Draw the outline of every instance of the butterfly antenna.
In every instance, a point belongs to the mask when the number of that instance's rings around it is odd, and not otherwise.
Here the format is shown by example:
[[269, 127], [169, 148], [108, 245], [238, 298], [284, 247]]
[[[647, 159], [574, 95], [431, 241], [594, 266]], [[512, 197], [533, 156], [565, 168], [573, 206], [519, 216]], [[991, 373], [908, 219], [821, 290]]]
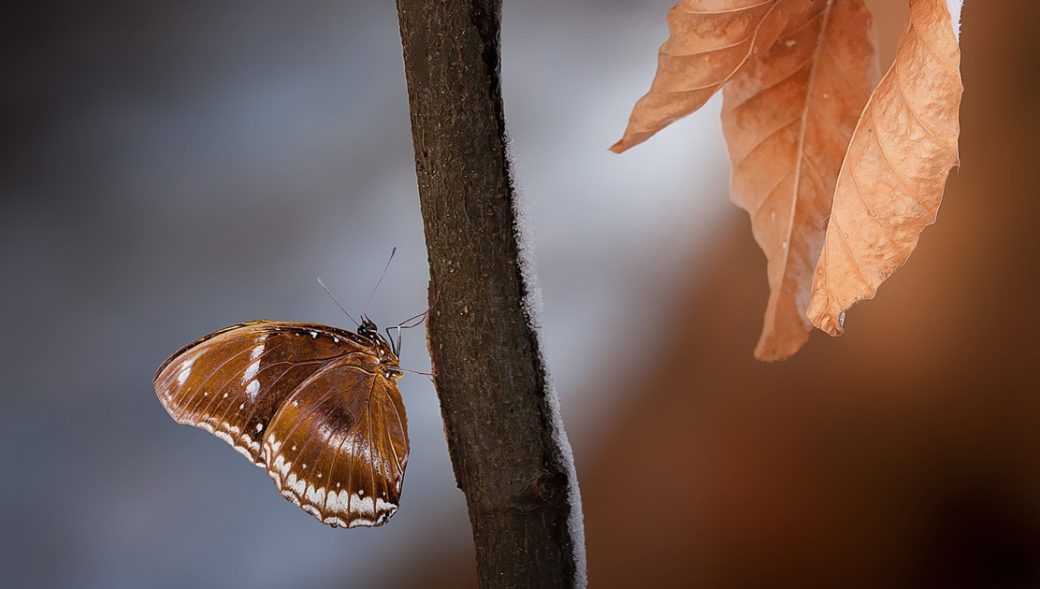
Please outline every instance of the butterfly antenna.
[[381, 275], [375, 286], [369, 296], [366, 302], [364, 308], [366, 312], [368, 307], [375, 294], [383, 280], [386, 274], [390, 264], [393, 259], [396, 252], [396, 247], [397, 246], [393, 247], [390, 255], [385, 265]]
[[318, 277], [317, 281], [340, 310], [354, 323], [355, 327], [359, 326], [358, 322], [349, 314], [332, 293], [330, 290], [320, 277]]

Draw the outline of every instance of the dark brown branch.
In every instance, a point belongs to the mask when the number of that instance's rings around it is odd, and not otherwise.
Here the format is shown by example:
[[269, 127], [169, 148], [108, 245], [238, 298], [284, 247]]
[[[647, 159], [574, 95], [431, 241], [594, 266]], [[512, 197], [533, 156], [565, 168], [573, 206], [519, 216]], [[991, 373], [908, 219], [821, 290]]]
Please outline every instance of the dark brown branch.
[[554, 413], [539, 350], [539, 341], [523, 304], [528, 291], [519, 257], [513, 187], [511, 183], [499, 75], [500, 0], [398, 0], [418, 181], [431, 274], [431, 288], [438, 301], [428, 321], [429, 342], [448, 443], [458, 485], [467, 497], [481, 587], [568, 587], [580, 584], [585, 577], [574, 548], [584, 549], [569, 525], [572, 513], [569, 461], [555, 431]]

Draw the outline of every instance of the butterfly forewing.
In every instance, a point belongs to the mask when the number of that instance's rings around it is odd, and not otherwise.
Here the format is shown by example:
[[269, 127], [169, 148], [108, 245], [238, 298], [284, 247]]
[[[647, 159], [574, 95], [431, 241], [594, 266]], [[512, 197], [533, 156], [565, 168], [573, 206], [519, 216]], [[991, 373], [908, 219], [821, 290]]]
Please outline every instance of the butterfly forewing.
[[176, 421], [205, 429], [224, 440], [259, 466], [265, 467], [284, 495], [326, 524], [349, 526], [383, 524], [396, 509], [408, 451], [406, 422], [395, 373], [385, 368], [396, 365], [396, 357], [376, 341], [345, 330], [314, 324], [261, 321], [228, 327], [194, 342], [170, 357], [160, 368], [155, 378], [155, 389], [162, 404]]
[[[283, 495], [326, 524], [349, 527], [381, 525], [396, 511], [408, 452], [404, 409], [394, 381], [358, 363], [357, 357], [346, 357], [327, 366], [300, 385], [274, 417], [265, 441], [265, 454], [269, 472]], [[344, 389], [352, 391], [348, 398], [336, 400]]]

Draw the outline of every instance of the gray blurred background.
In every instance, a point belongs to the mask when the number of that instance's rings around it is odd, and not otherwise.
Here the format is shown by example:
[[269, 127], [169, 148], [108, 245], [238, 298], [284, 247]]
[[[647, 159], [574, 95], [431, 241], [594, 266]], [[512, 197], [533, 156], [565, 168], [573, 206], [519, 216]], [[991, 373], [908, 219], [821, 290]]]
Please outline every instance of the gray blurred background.
[[[178, 587], [366, 587], [427, 557], [431, 551], [471, 551], [463, 498], [453, 483], [434, 390], [421, 376], [402, 381], [413, 443], [401, 509], [388, 527], [372, 530], [332, 530], [281, 499], [264, 473], [210, 435], [172, 423], [154, 396], [150, 378], [161, 361], [179, 346], [218, 327], [256, 318], [349, 324], [314, 282], [321, 275], [350, 311], [360, 311], [392, 247], [399, 251], [367, 313], [385, 326], [424, 309], [427, 276], [396, 17], [393, 2], [209, 2], [145, 3], [109, 0], [95, 3], [28, 2], [5, 11], [0, 108], [0, 294], [6, 329], [0, 351], [5, 375], [0, 442], [5, 449], [0, 499], [0, 587]], [[554, 1], [506, 2], [504, 18], [504, 91], [517, 180], [530, 209], [545, 307], [543, 321], [549, 359], [579, 462], [616, 406], [609, 383], [626, 376], [626, 367], [608, 361], [627, 329], [653, 334], [667, 325], [676, 280], [693, 270], [689, 255], [730, 208], [724, 193], [728, 171], [714, 107], [620, 159], [605, 149], [619, 136], [632, 103], [649, 84], [670, 1]], [[401, 362], [414, 370], [428, 369], [423, 332], [408, 332]], [[636, 353], [655, 354], [652, 339]]]
[[[585, 509], [590, 575], [594, 588], [689, 587], [712, 589], [1017, 589], [1040, 586], [1040, 295], [1036, 139], [1040, 134], [1040, 2], [967, 2], [963, 31], [962, 167], [952, 175], [937, 224], [927, 229], [915, 254], [870, 301], [851, 310], [842, 339], [814, 335], [797, 357], [767, 365], [751, 358], [767, 296], [764, 257], [752, 238], [746, 214], [730, 204], [717, 101], [621, 157], [609, 153], [636, 98], [648, 88], [671, 0], [525, 0], [505, 3], [502, 72], [516, 176], [529, 209], [543, 295], [546, 350], [575, 450]], [[38, 2], [7, 9], [0, 25], [0, 299], [6, 314], [0, 356], [4, 376], [0, 414], [0, 588], [473, 587], [472, 549], [463, 500], [451, 474], [434, 390], [422, 376], [401, 381], [413, 443], [401, 509], [386, 528], [330, 530], [281, 498], [265, 474], [212, 435], [173, 423], [155, 398], [150, 378], [161, 361], [182, 344], [224, 325], [259, 318], [349, 324], [314, 281], [320, 275], [351, 311], [360, 311], [393, 246], [399, 252], [368, 313], [384, 326], [424, 309], [427, 277], [396, 18], [392, 2], [220, 2], [140, 3], [108, 0], [91, 3]], [[906, 20], [907, 2], [871, 0], [886, 67]], [[401, 361], [410, 369], [428, 368], [423, 332], [408, 332]]]

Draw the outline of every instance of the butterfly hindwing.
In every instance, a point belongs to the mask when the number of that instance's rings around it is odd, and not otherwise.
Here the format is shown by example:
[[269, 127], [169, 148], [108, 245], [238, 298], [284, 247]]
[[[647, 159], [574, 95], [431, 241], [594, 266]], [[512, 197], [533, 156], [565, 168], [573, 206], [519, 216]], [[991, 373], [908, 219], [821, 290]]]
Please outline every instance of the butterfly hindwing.
[[348, 356], [329, 364], [302, 383], [285, 402], [271, 422], [265, 444], [268, 471], [284, 496], [327, 524], [348, 527], [381, 525], [396, 511], [408, 452], [408, 444], [403, 405], [395, 381], [376, 366], [366, 363], [364, 357]]

